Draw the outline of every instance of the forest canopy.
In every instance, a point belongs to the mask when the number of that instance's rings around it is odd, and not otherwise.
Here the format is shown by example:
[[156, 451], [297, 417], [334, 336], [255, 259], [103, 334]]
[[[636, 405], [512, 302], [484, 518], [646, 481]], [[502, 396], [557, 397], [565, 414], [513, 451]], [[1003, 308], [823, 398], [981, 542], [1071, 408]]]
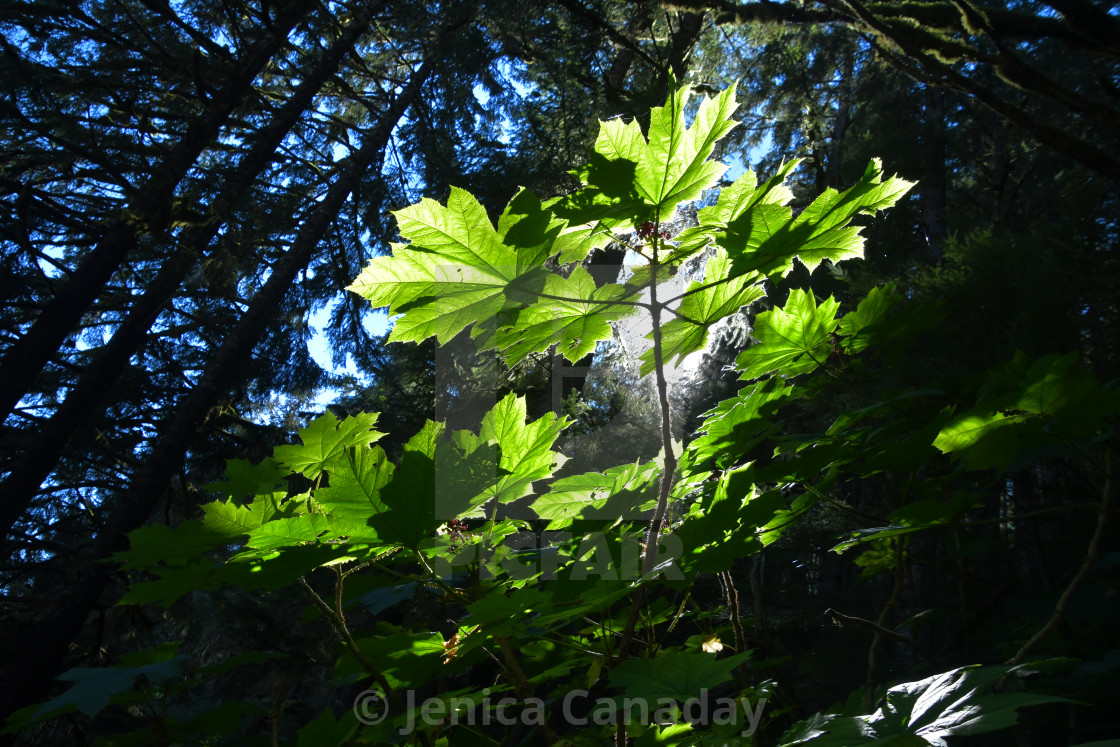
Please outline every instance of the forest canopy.
[[[431, 2], [203, 1], [22, 2], [0, 2], [0, 284], [0, 503], [4, 534], [0, 700], [9, 744], [956, 744], [962, 738], [1089, 745], [1118, 735], [1106, 705], [1120, 693], [1114, 512], [1120, 269], [1120, 15], [1110, 2], [596, 0]], [[685, 713], [703, 692], [706, 717]]]

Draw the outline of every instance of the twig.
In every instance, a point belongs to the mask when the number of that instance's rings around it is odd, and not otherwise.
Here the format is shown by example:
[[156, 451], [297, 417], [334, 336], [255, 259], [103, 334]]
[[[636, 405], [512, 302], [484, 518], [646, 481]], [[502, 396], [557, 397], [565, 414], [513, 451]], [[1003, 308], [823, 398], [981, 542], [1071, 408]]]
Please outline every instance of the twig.
[[883, 626], [900, 600], [903, 584], [903, 564], [904, 560], [903, 545], [903, 538], [897, 536], [894, 540], [894, 580], [892, 594], [880, 612], [875, 633], [868, 651], [867, 668], [864, 693], [864, 703], [866, 710], [870, 711], [873, 704], [873, 696], [875, 677], [875, 669], [879, 647], [883, 638], [881, 631], [887, 631]]
[[[495, 637], [502, 655], [504, 668], [514, 682], [518, 698], [524, 701], [531, 697], [533, 692], [533, 686], [521, 667], [513, 650], [509, 636]], [[548, 744], [553, 744], [558, 741], [558, 737], [546, 723], [540, 723], [539, 727]]]
[[397, 706], [403, 708], [405, 704], [391, 686], [378, 668], [372, 664], [357, 645], [349, 631], [344, 618], [331, 608], [308, 583], [305, 577], [299, 577], [298, 582], [313, 603], [330, 621], [346, 647], [362, 666], [377, 682], [387, 697]]
[[[1111, 471], [1111, 460], [1106, 457], [1105, 468], [1105, 477], [1095, 530], [1080, 568], [1061, 595], [1050, 618], [1020, 649], [1012, 659], [1008, 660], [1007, 665], [1012, 667], [1016, 666], [1059, 624], [1065, 613], [1069, 600], [1088, 574], [1098, 557], [1108, 517], [1112, 490]], [[1009, 670], [997, 683], [993, 689], [997, 693], [1003, 691], [1012, 674]]]
[[[740, 610], [738, 593], [730, 571], [725, 571], [719, 574], [723, 584], [727, 601], [730, 618], [734, 632], [736, 649], [739, 654], [746, 652], [746, 641], [740, 618]], [[737, 667], [740, 677], [742, 687], [746, 688], [749, 683], [749, 665], [745, 662]]]
[[931, 658], [916, 641], [905, 635], [888, 629], [878, 624], [866, 619], [845, 615], [829, 607], [825, 612], [838, 626], [851, 625], [867, 628], [881, 635], [913, 647], [925, 658]]

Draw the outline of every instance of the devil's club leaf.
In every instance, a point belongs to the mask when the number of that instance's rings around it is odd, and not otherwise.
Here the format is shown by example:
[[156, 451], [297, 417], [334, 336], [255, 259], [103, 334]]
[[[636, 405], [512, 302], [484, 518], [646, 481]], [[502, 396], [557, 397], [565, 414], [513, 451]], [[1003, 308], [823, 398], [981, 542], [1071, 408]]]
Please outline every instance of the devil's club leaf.
[[423, 539], [432, 534], [440, 522], [436, 518], [436, 503], [435, 486], [436, 482], [435, 457], [436, 449], [445, 427], [429, 420], [420, 432], [407, 442], [392, 481], [380, 491], [380, 510], [368, 519], [368, 523], [383, 540], [414, 548]]
[[545, 351], [552, 345], [557, 345], [557, 352], [573, 362], [594, 351], [597, 342], [611, 339], [612, 329], [608, 322], [620, 319], [633, 313], [637, 307], [624, 303], [629, 291], [622, 286], [613, 284], [597, 289], [591, 276], [583, 267], [576, 267], [568, 278], [553, 274], [548, 275], [541, 291], [541, 300], [513, 316], [511, 322], [498, 332], [497, 343], [509, 365], [515, 365], [531, 353]]
[[177, 676], [187, 660], [186, 655], [155, 656], [160, 660], [136, 666], [123, 666], [107, 668], [89, 668], [79, 667], [68, 670], [59, 676], [60, 680], [74, 683], [67, 691], [40, 706], [36, 715], [45, 715], [71, 706], [88, 716], [94, 716], [107, 706], [112, 696], [130, 690], [136, 679], [142, 676], [157, 682]]
[[377, 446], [372, 449], [357, 448], [348, 450], [332, 463], [329, 473], [330, 485], [315, 491], [314, 498], [326, 513], [336, 518], [365, 521], [372, 513], [382, 510], [379, 491], [390, 482], [395, 468], [387, 459], [383, 450]]
[[760, 342], [741, 353], [736, 362], [744, 379], [752, 379], [776, 371], [787, 377], [812, 371], [825, 362], [831, 352], [830, 335], [837, 327], [839, 321], [835, 318], [840, 303], [831, 297], [818, 307], [811, 294], [801, 290], [794, 290], [790, 294], [785, 307], [758, 314], [753, 334]]
[[1011, 363], [989, 373], [977, 404], [954, 418], [941, 430], [933, 444], [944, 453], [953, 453], [971, 469], [1009, 469], [1024, 462], [1024, 457], [1044, 451], [1078, 453], [1077, 442], [1091, 439], [1120, 408], [1120, 398], [1115, 391], [1101, 386], [1091, 374], [1076, 367], [1076, 355], [1050, 355], [1033, 362], [1019, 352]]
[[678, 204], [698, 199], [704, 190], [714, 186], [726, 168], [722, 163], [708, 160], [716, 143], [738, 124], [730, 116], [738, 106], [734, 99], [734, 88], [728, 88], [714, 99], [705, 97], [691, 126], [686, 129], [684, 112], [690, 93], [688, 87], [683, 87], [669, 98], [665, 106], [651, 109], [648, 146], [639, 162], [637, 182], [640, 190], [649, 202], [657, 208], [655, 214], [659, 220], [667, 220], [674, 212]]
[[[411, 245], [394, 245], [393, 257], [375, 257], [349, 288], [371, 302], [374, 307], [388, 306], [391, 313], [404, 312], [404, 316], [394, 324], [389, 340], [420, 342], [434, 335], [442, 344], [473, 323], [496, 316], [505, 305], [506, 287], [524, 270], [533, 269], [520, 263], [517, 250], [504, 244], [481, 205], [466, 191], [453, 187], [445, 207], [429, 198], [395, 213], [402, 237], [410, 241]], [[547, 226], [531, 221], [522, 225], [523, 254], [531, 258], [539, 257], [538, 240], [528, 229], [541, 232], [542, 241]]]
[[348, 417], [341, 422], [329, 411], [298, 432], [304, 444], [279, 447], [275, 449], [275, 459], [283, 466], [313, 479], [319, 476], [330, 462], [349, 448], [368, 445], [385, 434], [372, 430], [378, 416], [375, 412]]
[[550, 491], [537, 499], [532, 506], [541, 519], [550, 520], [549, 529], [558, 529], [569, 525], [574, 518], [606, 520], [610, 522], [623, 516], [640, 505], [642, 494], [649, 491], [657, 475], [657, 463], [652, 461], [644, 464], [625, 464], [608, 469], [601, 473], [586, 473], [562, 478], [552, 483]]
[[738, 124], [730, 116], [736, 107], [733, 89], [728, 89], [714, 99], [704, 98], [691, 127], [686, 126], [685, 111], [691, 91], [685, 86], [671, 95], [664, 106], [652, 109], [647, 139], [643, 137], [636, 119], [624, 124], [619, 118], [601, 122], [590, 164], [573, 172], [586, 186], [557, 205], [558, 213], [575, 224], [601, 220], [605, 226], [617, 226], [625, 222], [664, 221], [670, 218], [680, 203], [699, 199], [705, 189], [715, 186], [727, 166], [708, 159], [716, 143]]
[[726, 248], [732, 259], [732, 276], [756, 271], [768, 276], [785, 276], [792, 268], [796, 257], [812, 271], [825, 259], [835, 262], [862, 256], [863, 242], [859, 227], [848, 225], [859, 214], [872, 214], [893, 204], [914, 185], [894, 176], [883, 182], [881, 163], [875, 158], [869, 164], [861, 180], [841, 194], [830, 187], [794, 219], [786, 202], [760, 202], [733, 218], [729, 218], [742, 203], [750, 203], [743, 195], [712, 215], [726, 221], [726, 229], [718, 235], [717, 242]]
[[935, 675], [919, 681], [905, 683], [889, 688], [883, 706], [873, 714], [855, 717], [817, 716], [811, 721], [798, 724], [782, 738], [782, 745], [807, 744], [816, 747], [844, 747], [848, 745], [927, 744], [936, 747], [947, 747], [947, 737], [996, 731], [1016, 724], [1018, 708], [1054, 702], [1072, 702], [1065, 698], [1021, 691], [994, 694], [990, 692], [991, 685], [1008, 671], [1007, 666], [984, 666], [968, 666]]
[[479, 438], [500, 448], [500, 472], [495, 475], [496, 480], [485, 488], [486, 495], [504, 503], [529, 495], [531, 482], [550, 476], [566, 459], [552, 448], [561, 431], [569, 425], [566, 417], [557, 418], [554, 413], [547, 413], [535, 421], [528, 423], [525, 399], [512, 394], [505, 396], [483, 419]]
[[[715, 255], [708, 259], [705, 269], [704, 282], [692, 282], [676, 311], [677, 315], [662, 327], [662, 358], [667, 364], [675, 356], [678, 362], [689, 354], [702, 349], [706, 345], [708, 329], [711, 325], [763, 296], [765, 292], [761, 284], [757, 284], [761, 277], [754, 274], [741, 276], [727, 281], [730, 270], [730, 261], [725, 251], [717, 248]], [[644, 353], [641, 371], [642, 377], [652, 372], [655, 366], [652, 347]]]
[[733, 669], [751, 656], [746, 652], [717, 660], [712, 654], [683, 652], [662, 654], [654, 658], [628, 659], [614, 668], [609, 677], [612, 686], [626, 689], [625, 697], [641, 699], [653, 704], [662, 698], [684, 701], [701, 696], [701, 690], [711, 689], [729, 680]]
[[270, 550], [314, 541], [329, 529], [329, 520], [321, 514], [305, 514], [300, 516], [270, 521], [249, 533], [247, 545], [255, 549]]

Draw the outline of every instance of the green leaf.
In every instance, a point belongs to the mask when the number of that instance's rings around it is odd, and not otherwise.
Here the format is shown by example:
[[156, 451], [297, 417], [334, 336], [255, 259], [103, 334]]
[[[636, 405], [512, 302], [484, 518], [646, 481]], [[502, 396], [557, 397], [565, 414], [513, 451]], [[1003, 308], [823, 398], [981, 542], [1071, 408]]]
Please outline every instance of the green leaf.
[[347, 743], [357, 730], [359, 725], [354, 709], [346, 710], [337, 721], [329, 709], [324, 709], [321, 713], [300, 729], [298, 734], [297, 747], [336, 747]]
[[207, 529], [217, 535], [232, 540], [250, 533], [269, 521], [282, 514], [282, 510], [269, 495], [257, 496], [249, 506], [242, 506], [229, 502], [217, 501], [205, 504], [201, 508], [204, 514], [204, 522]]
[[[687, 355], [704, 348], [707, 342], [708, 330], [711, 325], [765, 295], [765, 291], [759, 282], [762, 278], [756, 274], [745, 275], [723, 282], [728, 279], [731, 264], [724, 249], [717, 248], [716, 253], [707, 261], [703, 283], [695, 281], [690, 285], [676, 310], [678, 315], [662, 326], [662, 356], [667, 366], [675, 356], [677, 365]], [[640, 375], [645, 376], [654, 370], [653, 348], [643, 354]], [[652, 332], [646, 336], [652, 338]]]
[[567, 459], [553, 449], [557, 436], [570, 424], [566, 417], [558, 418], [551, 412], [532, 422], [527, 422], [526, 400], [512, 393], [504, 397], [483, 419], [479, 435], [482, 440], [500, 447], [500, 469], [503, 474], [497, 475], [497, 480], [485, 488], [486, 494], [502, 503], [509, 502], [530, 494], [530, 483], [548, 477]]
[[332, 462], [329, 473], [329, 486], [314, 491], [314, 502], [333, 518], [365, 522], [371, 515], [384, 509], [379, 493], [391, 480], [395, 469], [381, 448], [375, 446], [373, 449], [359, 448], [348, 449]]
[[944, 744], [944, 739], [950, 736], [981, 733], [999, 730], [1015, 725], [1019, 708], [1054, 702], [1073, 702], [1065, 698], [1027, 692], [985, 693], [986, 688], [1006, 672], [1008, 667], [995, 665], [986, 667], [970, 666], [935, 675], [919, 681], [902, 684], [888, 690], [885, 706], [866, 718], [880, 736], [889, 736], [895, 733], [909, 733], [923, 738], [932, 744]]
[[[358, 638], [355, 642], [365, 658], [384, 674], [392, 686], [404, 688], [418, 688], [428, 684], [433, 676], [443, 668], [443, 658], [446, 653], [444, 637], [438, 632], [411, 632], [403, 631], [386, 635]], [[344, 650], [334, 670], [335, 677], [345, 681], [368, 676], [368, 672], [364, 665], [348, 651]]]
[[128, 550], [116, 553], [112, 557], [114, 561], [133, 569], [160, 565], [185, 566], [201, 555], [229, 543], [228, 534], [213, 531], [203, 521], [187, 520], [173, 528], [165, 524], [157, 524], [141, 527], [127, 534], [131, 546]]
[[849, 353], [857, 353], [866, 348], [873, 338], [874, 330], [899, 303], [893, 283], [884, 286], [872, 288], [866, 297], [862, 299], [855, 310], [846, 314], [841, 318], [838, 328], [838, 333], [846, 338], [844, 343], [845, 351]]
[[748, 210], [763, 205], [786, 206], [793, 198], [793, 194], [784, 181], [801, 162], [799, 158], [782, 164], [774, 175], [762, 185], [757, 185], [755, 173], [747, 171], [731, 185], [721, 190], [715, 205], [702, 208], [697, 212], [701, 229], [723, 228]]
[[636, 181], [639, 190], [650, 204], [655, 207], [655, 220], [665, 221], [671, 217], [678, 204], [699, 199], [703, 191], [715, 185], [726, 168], [723, 164], [708, 160], [716, 143], [738, 124], [730, 117], [737, 107], [734, 97], [734, 87], [728, 88], [714, 99], [705, 97], [691, 126], [686, 129], [684, 112], [690, 95], [690, 88], [684, 87], [670, 96], [665, 106], [652, 108], [648, 138], [648, 148], [641, 152]]
[[752, 468], [748, 466], [723, 473], [714, 489], [695, 504], [675, 533], [688, 554], [680, 563], [683, 570], [701, 572], [717, 572], [729, 569], [736, 560], [759, 551], [764, 547], [759, 537], [760, 529], [790, 505], [778, 489], [760, 493], [756, 488]]
[[253, 465], [249, 461], [240, 459], [227, 460], [224, 480], [205, 486], [204, 490], [220, 491], [224, 497], [238, 500], [268, 492], [279, 493], [278, 499], [283, 498], [284, 492], [283, 481], [292, 472], [270, 457]]
[[689, 452], [693, 460], [702, 464], [712, 460], [717, 468], [725, 468], [734, 463], [760, 439], [767, 438], [779, 428], [771, 418], [779, 408], [794, 396], [793, 387], [778, 379], [767, 379], [742, 388], [737, 396], [723, 401], [705, 414], [705, 419], [698, 430], [702, 434], [689, 444]]
[[467, 606], [468, 615], [463, 622], [464, 626], [484, 625], [489, 635], [509, 635], [520, 627], [520, 622], [534, 612], [548, 612], [552, 610], [552, 594], [530, 586], [513, 590], [508, 596], [499, 589], [494, 591]]
[[97, 715], [107, 705], [113, 696], [130, 690], [137, 678], [143, 676], [155, 682], [163, 681], [179, 675], [188, 657], [179, 655], [165, 656], [167, 650], [161, 646], [162, 652], [149, 663], [134, 665], [123, 664], [117, 667], [105, 668], [75, 667], [59, 675], [58, 680], [74, 683], [67, 691], [39, 706], [36, 718], [73, 708], [90, 717]]
[[467, 191], [452, 186], [446, 206], [428, 198], [408, 207], [393, 212], [402, 236], [418, 249], [437, 255], [446, 261], [468, 266], [488, 267], [496, 273], [515, 264], [516, 254], [502, 243], [483, 206]]
[[[522, 265], [518, 250], [503, 243], [482, 206], [466, 191], [453, 187], [446, 206], [426, 198], [417, 204], [395, 212], [402, 237], [410, 241], [411, 245], [394, 244], [392, 257], [375, 257], [348, 288], [370, 301], [374, 307], [388, 306], [390, 313], [404, 313], [394, 324], [388, 340], [420, 342], [434, 335], [442, 345], [468, 326], [494, 317], [507, 305], [506, 290], [520, 274], [539, 268], [535, 265]], [[515, 235], [524, 257], [535, 258], [543, 251], [530, 234], [531, 217], [520, 222], [526, 235]], [[512, 227], [512, 217], [505, 227], [507, 236]]]
[[270, 550], [314, 541], [329, 529], [329, 520], [321, 514], [304, 514], [300, 516], [269, 521], [251, 532], [247, 541], [249, 547], [262, 550]]
[[274, 451], [274, 457], [279, 464], [312, 479], [318, 477], [332, 461], [342, 455], [346, 449], [367, 445], [377, 440], [385, 434], [372, 429], [378, 417], [377, 413], [365, 413], [348, 417], [340, 422], [334, 414], [329, 411], [299, 431], [302, 445], [279, 446]]
[[575, 224], [601, 220], [607, 228], [642, 220], [667, 221], [680, 203], [699, 199], [704, 190], [714, 186], [727, 167], [709, 159], [716, 143], [738, 124], [730, 117], [736, 107], [733, 89], [727, 89], [714, 99], [704, 97], [690, 128], [686, 126], [685, 113], [691, 89], [684, 87], [670, 95], [664, 107], [655, 107], [651, 112], [648, 140], [642, 135], [636, 119], [625, 124], [618, 118], [602, 122], [589, 164], [573, 172], [586, 186], [556, 205], [558, 214]]
[[532, 305], [510, 315], [509, 320], [498, 332], [496, 342], [509, 366], [515, 365], [534, 352], [543, 352], [556, 344], [558, 352], [572, 363], [595, 351], [596, 342], [612, 339], [612, 329], [609, 323], [632, 315], [638, 308], [626, 303], [610, 303], [624, 301], [630, 293], [621, 285], [609, 284], [597, 289], [591, 274], [578, 265], [567, 278], [552, 273], [547, 276], [540, 291], [541, 298]]
[[732, 275], [755, 271], [770, 276], [784, 277], [792, 268], [794, 258], [799, 259], [811, 272], [825, 259], [835, 262], [863, 256], [863, 243], [860, 228], [848, 225], [853, 218], [861, 214], [871, 215], [892, 205], [914, 185], [894, 176], [883, 182], [881, 161], [873, 158], [859, 182], [841, 194], [829, 187], [795, 218], [784, 203], [759, 204], [728, 221], [726, 229], [718, 234], [718, 243], [726, 248], [732, 259]]
[[812, 719], [799, 723], [782, 737], [781, 745], [807, 744], [816, 747], [844, 747], [860, 745], [897, 745], [924, 744], [945, 747], [949, 737], [1003, 730], [1016, 724], [1018, 708], [1057, 702], [1074, 702], [1065, 698], [1022, 691], [992, 694], [989, 687], [1008, 671], [1008, 667], [997, 665], [981, 667], [974, 665], [934, 675], [922, 680], [900, 684], [889, 689], [883, 706], [873, 714], [855, 717], [843, 717], [830, 714], [817, 714]]
[[610, 468], [601, 473], [586, 473], [564, 477], [552, 483], [549, 492], [537, 498], [532, 507], [539, 517], [550, 521], [548, 528], [554, 530], [569, 526], [575, 518], [613, 522], [639, 507], [658, 475], [657, 463], [653, 461], [643, 464], [625, 464]]
[[215, 562], [203, 557], [198, 557], [184, 564], [162, 566], [149, 569], [157, 580], [133, 582], [118, 604], [132, 604], [136, 605], [157, 604], [167, 607], [184, 595], [197, 591], [210, 591], [222, 585]]
[[846, 540], [831, 548], [832, 552], [841, 553], [859, 544], [944, 526], [955, 521], [969, 510], [979, 505], [974, 495], [963, 491], [958, 493], [948, 502], [932, 499], [916, 501], [894, 511], [889, 517], [890, 525], [865, 529], [852, 532]]
[[415, 548], [421, 540], [431, 535], [442, 520], [436, 519], [436, 478], [435, 459], [436, 449], [444, 431], [444, 426], [428, 420], [423, 429], [405, 444], [399, 466], [395, 470], [392, 481], [380, 491], [381, 504], [384, 508], [368, 519], [368, 524], [384, 541]]
[[662, 698], [684, 701], [698, 697], [703, 689], [711, 689], [731, 679], [733, 669], [750, 657], [749, 651], [721, 659], [707, 653], [673, 652], [661, 654], [653, 658], [637, 658], [624, 661], [612, 670], [609, 677], [611, 686], [625, 689], [625, 697], [641, 699], [649, 703], [655, 703]]
[[737, 357], [736, 364], [742, 372], [741, 379], [754, 379], [766, 374], [776, 372], [787, 378], [812, 371], [825, 362], [831, 353], [830, 335], [837, 327], [839, 321], [835, 318], [840, 304], [831, 296], [818, 307], [811, 294], [799, 289], [792, 291], [784, 307], [759, 314], [752, 334], [759, 340], [759, 344], [750, 347]]
[[503, 244], [516, 252], [519, 267], [530, 267], [542, 265], [551, 257], [557, 256], [560, 264], [583, 261], [591, 250], [605, 245], [612, 240], [609, 232], [596, 225], [571, 225], [556, 215], [552, 208], [559, 198], [542, 202], [530, 190], [520, 189], [499, 218], [497, 233]]
[[1033, 361], [1020, 352], [1010, 363], [989, 372], [976, 405], [959, 414], [943, 427], [933, 444], [944, 453], [956, 453], [968, 469], [1011, 469], [1023, 467], [1038, 453], [1078, 454], [1078, 443], [1090, 441], [1120, 409], [1120, 393], [1100, 385], [1092, 374], [1076, 367], [1076, 355], [1052, 355]]

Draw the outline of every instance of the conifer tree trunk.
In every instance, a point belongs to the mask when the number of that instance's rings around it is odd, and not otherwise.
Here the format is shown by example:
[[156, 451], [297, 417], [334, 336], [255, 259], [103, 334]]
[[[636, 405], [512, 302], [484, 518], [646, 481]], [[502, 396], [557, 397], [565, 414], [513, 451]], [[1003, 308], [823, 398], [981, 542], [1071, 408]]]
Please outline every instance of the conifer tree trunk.
[[131, 217], [122, 218], [109, 225], [96, 244], [37, 317], [30, 329], [7, 350], [0, 362], [0, 420], [5, 419], [26, 393], [39, 373], [71, 333], [114, 274], [136, 248], [140, 233], [163, 231], [167, 227], [176, 188], [237, 107], [251, 91], [254, 80], [286, 43], [288, 35], [313, 6], [310, 0], [298, 0], [284, 4], [274, 24], [244, 58], [232, 62], [228, 82], [214, 96], [205, 109], [188, 127], [182, 138], [161, 162], [152, 165], [150, 178], [137, 188], [128, 211]]
[[308, 264], [322, 236], [356, 186], [384, 149], [399, 119], [416, 99], [433, 66], [427, 61], [411, 75], [410, 80], [315, 208], [301, 228], [289, 251], [273, 265], [271, 274], [232, 333], [227, 336], [197, 385], [189, 392], [161, 430], [161, 438], [125, 493], [108, 504], [114, 512], [107, 528], [67, 570], [67, 584], [56, 593], [49, 609], [38, 619], [19, 630], [2, 631], [5, 650], [0, 672], [0, 712], [8, 713], [46, 698], [56, 675], [64, 668], [69, 647], [107, 589], [113, 566], [103, 560], [128, 547], [126, 534], [146, 522], [171, 476], [203, 429], [207, 416], [249, 360], [253, 348], [297, 275]]
[[936, 261], [940, 259], [947, 231], [946, 224], [947, 181], [946, 168], [946, 144], [944, 96], [940, 88], [927, 85], [925, 94], [926, 98], [926, 136], [923, 149], [925, 167], [921, 187], [923, 221], [925, 225], [927, 245], [930, 259]]
[[230, 176], [210, 210], [210, 221], [185, 231], [178, 247], [128, 313], [109, 341], [82, 375], [68, 397], [44, 425], [13, 471], [0, 485], [0, 530], [5, 536], [32, 501], [41, 484], [50, 474], [75, 437], [96, 418], [106, 395], [119, 380], [131, 357], [143, 346], [148, 330], [225, 223], [229, 215], [263, 169], [276, 158], [276, 148], [304, 113], [316, 94], [338, 67], [339, 63], [369, 25], [376, 4], [365, 5], [343, 34], [310, 72], [287, 102], [260, 133], [253, 147]]

